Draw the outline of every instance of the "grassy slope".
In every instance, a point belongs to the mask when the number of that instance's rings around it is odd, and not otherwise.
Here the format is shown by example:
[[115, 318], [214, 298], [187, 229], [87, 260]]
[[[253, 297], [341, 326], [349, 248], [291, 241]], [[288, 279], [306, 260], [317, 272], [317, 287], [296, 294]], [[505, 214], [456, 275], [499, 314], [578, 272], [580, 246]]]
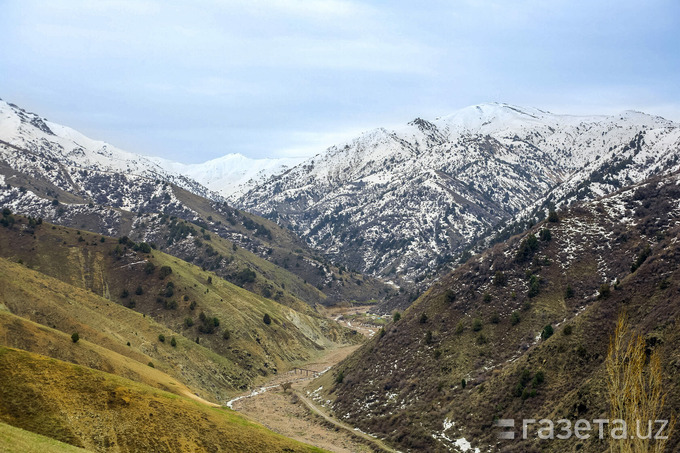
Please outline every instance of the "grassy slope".
[[5, 453], [85, 453], [86, 450], [67, 444], [57, 441], [51, 438], [5, 424], [0, 422], [0, 445]]
[[282, 437], [226, 409], [208, 407], [202, 404], [109, 374], [14, 349], [0, 348], [0, 376], [4, 384], [0, 389], [0, 419], [6, 423], [68, 443], [95, 451], [127, 452], [132, 451], [236, 451], [243, 452], [282, 451], [299, 452], [319, 450]]
[[[174, 194], [185, 204], [198, 213], [205, 223], [217, 231], [224, 229], [233, 233], [237, 233], [257, 244], [259, 249], [268, 251], [260, 256], [249, 252], [240, 257], [253, 269], [261, 269], [278, 290], [283, 282], [287, 291], [310, 304], [319, 303], [333, 303], [352, 300], [365, 301], [385, 297], [389, 287], [375, 279], [352, 272], [342, 271], [336, 266], [327, 262], [290, 231], [269, 220], [247, 212], [217, 205], [205, 199], [173, 186]], [[244, 225], [248, 220], [263, 226], [270, 232], [271, 236], [258, 235]]]
[[[3, 299], [13, 312], [68, 333], [77, 330], [88, 339], [100, 338], [102, 332], [113, 335], [114, 339], [106, 338], [102, 345], [122, 354], [128, 340], [133, 348], [175, 369], [168, 372], [201, 391], [202, 396], [215, 400], [223, 399], [232, 391], [249, 387], [261, 377], [306, 361], [336, 342], [358, 341], [358, 336], [317, 315], [304, 314], [251, 293], [171, 256], [155, 251], [151, 254], [136, 253], [108, 237], [102, 244], [101, 236], [46, 224], [37, 226], [29, 235], [25, 219], [17, 218], [18, 222], [13, 229], [0, 228], [0, 254], [68, 283], [42, 280], [39, 273], [5, 261], [0, 264], [0, 278], [6, 282], [0, 289]], [[200, 312], [220, 320], [220, 325], [212, 335], [198, 332]], [[158, 270], [165, 265], [172, 267], [173, 273], [161, 281]], [[175, 285], [173, 297], [160, 296], [169, 281]], [[156, 265], [153, 275], [147, 275], [144, 269], [147, 260]], [[269, 326], [261, 322], [266, 312], [274, 320]], [[165, 302], [177, 302], [177, 309], [165, 309]], [[173, 335], [180, 344], [174, 349], [168, 343]], [[188, 316], [196, 323], [188, 329], [184, 321]], [[232, 333], [228, 341], [222, 337], [226, 328]], [[96, 297], [95, 293], [110, 298], [118, 304]], [[76, 298], [77, 304], [55, 303]], [[161, 333], [168, 339], [164, 344], [157, 340]], [[125, 288], [131, 294], [125, 298], [119, 297]], [[123, 308], [135, 300], [134, 310]], [[135, 295], [136, 287], [142, 287], [143, 294]]]
[[[57, 359], [103, 371], [180, 395], [193, 395], [193, 391], [181, 382], [157, 368], [164, 368], [175, 375], [174, 370], [165, 362], [161, 360], [154, 361], [149, 355], [142, 354], [131, 348], [123, 351], [126, 355], [118, 353], [87, 340], [79, 340], [75, 345], [69, 334], [33, 322], [5, 311], [0, 311], [0, 345], [42, 354]], [[154, 367], [150, 367], [148, 363], [154, 363]]]
[[[266, 296], [302, 312], [313, 313], [312, 305], [323, 302], [327, 297], [320, 290], [304, 281], [298, 276], [242, 247], [233, 247], [234, 243], [208, 231], [200, 233], [201, 228], [183, 220], [165, 220], [158, 216], [153, 215], [145, 217], [143, 224], [136, 227], [131, 234], [133, 240], [144, 240], [157, 243], [160, 249], [205, 268], [230, 281], [238, 283], [237, 273], [244, 269], [250, 269], [256, 272], [257, 280], [241, 285], [245, 288], [254, 293]], [[175, 222], [195, 229], [199, 240], [192, 236], [178, 240], [168, 247], [166, 239], [169, 235], [169, 225]], [[205, 236], [211, 238], [206, 241]]]
[[[68, 345], [71, 333], [78, 332], [83, 341], [95, 344], [103, 349], [132, 361], [146, 365], [151, 361], [159, 369], [179, 381], [187, 384], [205, 398], [217, 401], [223, 400], [233, 394], [239, 386], [248, 382], [240, 378], [242, 371], [240, 365], [205, 348], [181, 336], [150, 318], [88, 292], [0, 258], [0, 303], [12, 313], [52, 329], [22, 322], [3, 313], [3, 328], [1, 341], [5, 344], [37, 351], [44, 347], [47, 354], [66, 360], [109, 371], [110, 363], [99, 358], [104, 354], [98, 352], [94, 355], [88, 350], [78, 349], [79, 355], [69, 355], [75, 352], [70, 348], [64, 348], [64, 342]], [[179, 343], [174, 349], [168, 344], [173, 334]], [[162, 334], [166, 336], [166, 343], [161, 343], [157, 337]]]

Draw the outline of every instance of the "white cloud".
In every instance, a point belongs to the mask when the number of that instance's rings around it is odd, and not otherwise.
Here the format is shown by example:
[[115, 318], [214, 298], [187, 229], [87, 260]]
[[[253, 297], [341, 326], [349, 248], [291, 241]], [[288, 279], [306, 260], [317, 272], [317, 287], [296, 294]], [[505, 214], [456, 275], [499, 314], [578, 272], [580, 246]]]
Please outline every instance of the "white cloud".
[[0, 56], [0, 98], [36, 101], [26, 105], [60, 123], [59, 113], [66, 124], [85, 131], [110, 131], [103, 137], [115, 143], [117, 133], [128, 144], [136, 142], [180, 155], [188, 146], [211, 154], [239, 151], [265, 157], [267, 153], [295, 155], [318, 152], [363, 128], [448, 113], [461, 106], [496, 100], [568, 113], [609, 113], [630, 108], [679, 119], [677, 74], [680, 67], [678, 51], [680, 4], [666, 0], [620, 0], [615, 7], [609, 1], [469, 0], [422, 2], [367, 0], [197, 0], [192, 2], [151, 0], [64, 0], [49, 2], [34, 0], [1, 0], [0, 39], [4, 46]]
[[271, 9], [277, 11], [282, 11], [304, 17], [316, 18], [319, 17], [328, 17], [341, 18], [367, 12], [370, 9], [358, 3], [338, 0], [252, 0], [244, 3], [264, 9]]

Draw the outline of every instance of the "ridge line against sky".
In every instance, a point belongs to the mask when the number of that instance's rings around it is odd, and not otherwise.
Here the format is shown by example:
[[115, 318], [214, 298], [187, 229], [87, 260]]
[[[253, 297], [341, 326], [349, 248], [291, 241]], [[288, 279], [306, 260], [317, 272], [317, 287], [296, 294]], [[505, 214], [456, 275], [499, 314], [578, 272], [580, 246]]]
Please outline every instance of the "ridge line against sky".
[[428, 2], [331, 0], [199, 0], [191, 2], [150, 0], [62, 0], [58, 2], [6, 0], [0, 4], [0, 98], [129, 151], [191, 164], [238, 152], [252, 158], [309, 156], [375, 127], [403, 124], [418, 116], [428, 119], [447, 115], [464, 106], [494, 101], [534, 107], [558, 113], [607, 114], [633, 109], [680, 122], [680, 52], [680, 3], [673, 0], [628, 1], [565, 1], [437, 0]]

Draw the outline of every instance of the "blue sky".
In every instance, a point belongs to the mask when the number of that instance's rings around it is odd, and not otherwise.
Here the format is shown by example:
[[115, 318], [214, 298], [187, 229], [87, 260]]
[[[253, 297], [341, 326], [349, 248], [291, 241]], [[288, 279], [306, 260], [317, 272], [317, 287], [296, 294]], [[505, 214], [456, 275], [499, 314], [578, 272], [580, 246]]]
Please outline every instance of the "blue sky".
[[128, 150], [194, 164], [236, 151], [251, 157], [307, 156], [373, 127], [402, 124], [416, 117], [433, 118], [472, 104], [497, 101], [541, 108], [558, 113], [595, 114], [635, 109], [680, 121], [680, 4], [677, 0], [619, 1], [451, 0], [414, 1], [294, 0], [157, 0], [62, 0], [56, 1], [0, 0], [0, 98]]

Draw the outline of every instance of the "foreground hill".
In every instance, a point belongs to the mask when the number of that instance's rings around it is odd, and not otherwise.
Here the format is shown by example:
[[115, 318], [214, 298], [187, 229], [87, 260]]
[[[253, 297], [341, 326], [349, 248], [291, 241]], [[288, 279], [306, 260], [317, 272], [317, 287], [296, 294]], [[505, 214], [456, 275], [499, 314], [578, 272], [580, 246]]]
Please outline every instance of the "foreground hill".
[[[18, 350], [0, 347], [0, 374], [3, 384], [0, 388], [0, 420], [10, 425], [92, 451], [129, 452], [144, 451], [167, 452], [171, 451], [310, 452], [319, 450], [282, 437], [226, 409], [215, 408], [116, 376]], [[76, 342], [71, 348], [81, 347]]]
[[85, 453], [87, 450], [72, 446], [55, 440], [51, 438], [34, 433], [2, 423], [0, 423], [0, 437], [5, 453]]
[[[680, 406], [680, 385], [676, 377], [680, 359], [680, 336], [676, 327], [680, 314], [680, 175], [659, 177], [591, 203], [566, 210], [475, 257], [429, 289], [401, 318], [313, 386], [320, 401], [329, 400], [337, 416], [368, 432], [386, 438], [401, 450], [464, 451], [470, 444], [484, 451], [605, 451], [606, 443], [597, 439], [542, 442], [533, 437], [499, 442], [493, 422], [498, 419], [517, 419], [516, 432], [521, 428], [521, 419], [608, 419], [609, 408], [604, 361], [619, 313], [626, 312], [635, 331], [643, 334], [648, 352], [661, 353], [663, 388], [667, 395], [665, 417]], [[670, 452], [680, 447], [680, 436], [676, 432], [669, 441]]]
[[[69, 334], [77, 330], [85, 339], [144, 364], [153, 361], [162, 370], [192, 388], [205, 398], [221, 402], [235, 391], [251, 387], [261, 378], [282, 371], [311, 359], [325, 349], [344, 343], [358, 342], [360, 336], [317, 314], [305, 303], [298, 301], [299, 311], [249, 292], [195, 266], [127, 239], [118, 240], [23, 218], [5, 213], [1, 218], [10, 225], [0, 228], [0, 255], [12, 261], [0, 258], [0, 302], [14, 314]], [[31, 350], [40, 351], [17, 343], [8, 343]], [[60, 350], [54, 345], [46, 350]]]
[[680, 166], [680, 128], [677, 123], [637, 112], [627, 112], [613, 116], [570, 116], [503, 104], [486, 104], [467, 108], [430, 122], [419, 118], [398, 129], [376, 129], [347, 142], [336, 146], [259, 185], [233, 202], [238, 206], [290, 226], [314, 247], [352, 268], [371, 275], [416, 282], [435, 272], [497, 226], [503, 225], [528, 209], [527, 216], [544, 218], [549, 204], [591, 199]]
[[[387, 296], [388, 287], [378, 281], [345, 271], [322, 258], [291, 232], [270, 221], [230, 208], [224, 199], [188, 177], [164, 169], [151, 159], [120, 150], [105, 143], [92, 140], [73, 130], [53, 123], [13, 105], [0, 101], [0, 207], [55, 223], [115, 237], [128, 236], [136, 240], [156, 243], [160, 249], [201, 266], [213, 269], [231, 281], [239, 283], [238, 271], [248, 268], [262, 277], [250, 289], [262, 295], [279, 292], [290, 293], [311, 305], [319, 303], [332, 304], [340, 301], [381, 299]], [[221, 249], [211, 244], [203, 244], [212, 237], [222, 237]], [[235, 254], [233, 247], [244, 249], [250, 253]]]

